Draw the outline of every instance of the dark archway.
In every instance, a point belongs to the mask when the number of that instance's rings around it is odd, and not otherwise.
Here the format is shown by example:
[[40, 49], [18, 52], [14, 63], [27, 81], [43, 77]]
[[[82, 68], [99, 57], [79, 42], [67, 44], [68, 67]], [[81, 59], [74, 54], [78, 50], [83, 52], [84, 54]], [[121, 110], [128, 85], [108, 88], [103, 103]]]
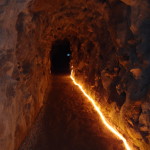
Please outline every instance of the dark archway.
[[50, 55], [51, 63], [51, 73], [54, 74], [69, 74], [70, 72], [70, 56], [71, 58], [70, 44], [69, 40], [65, 39], [63, 40], [57, 40], [54, 42], [53, 42], [51, 51]]

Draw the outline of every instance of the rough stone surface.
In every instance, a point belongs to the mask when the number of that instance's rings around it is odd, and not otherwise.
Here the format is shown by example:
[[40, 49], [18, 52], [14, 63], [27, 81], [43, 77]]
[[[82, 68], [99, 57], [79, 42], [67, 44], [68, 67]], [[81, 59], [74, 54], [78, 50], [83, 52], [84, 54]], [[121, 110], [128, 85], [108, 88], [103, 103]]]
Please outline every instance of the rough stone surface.
[[43, 104], [44, 96], [49, 83], [49, 69], [50, 67], [49, 54], [52, 42], [59, 39], [68, 38], [71, 44], [72, 54], [72, 59], [71, 64], [73, 67], [75, 77], [86, 87], [88, 92], [94, 96], [101, 106], [103, 111], [113, 125], [114, 123], [118, 128], [127, 138], [134, 147], [133, 149], [148, 150], [150, 145], [150, 101], [149, 97], [150, 55], [149, 51], [150, 47], [150, 27], [150, 4], [149, 0], [80, 0], [35, 0], [31, 1], [27, 0], [1, 0], [0, 3], [0, 97], [0, 131], [0, 146], [2, 150], [10, 150], [17, 149], [38, 113]]
[[[40, 48], [41, 43], [38, 41], [42, 41], [39, 35], [40, 33], [37, 29], [37, 33], [33, 33], [36, 26], [35, 23], [31, 23], [31, 16], [29, 15], [27, 10], [29, 1], [22, 1], [6, 0], [0, 2], [0, 150], [12, 150], [17, 149], [21, 142], [24, 138], [33, 122], [42, 105], [45, 96], [46, 90], [49, 84], [49, 68], [45, 68], [45, 66], [49, 66], [48, 58], [46, 53], [43, 52], [45, 48], [41, 49]], [[42, 55], [40, 54], [40, 50], [43, 50]], [[46, 54], [46, 59], [43, 58]], [[24, 9], [25, 13], [22, 12]]]

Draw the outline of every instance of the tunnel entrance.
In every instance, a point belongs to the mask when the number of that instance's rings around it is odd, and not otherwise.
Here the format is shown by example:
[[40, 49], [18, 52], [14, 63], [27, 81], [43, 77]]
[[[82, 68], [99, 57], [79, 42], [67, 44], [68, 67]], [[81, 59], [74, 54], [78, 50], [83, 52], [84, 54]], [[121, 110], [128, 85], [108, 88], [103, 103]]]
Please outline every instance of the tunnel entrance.
[[54, 42], [53, 42], [51, 51], [50, 55], [51, 63], [51, 73], [54, 74], [69, 74], [70, 72], [70, 56], [71, 58], [70, 44], [69, 40], [65, 39], [63, 40], [57, 40]]

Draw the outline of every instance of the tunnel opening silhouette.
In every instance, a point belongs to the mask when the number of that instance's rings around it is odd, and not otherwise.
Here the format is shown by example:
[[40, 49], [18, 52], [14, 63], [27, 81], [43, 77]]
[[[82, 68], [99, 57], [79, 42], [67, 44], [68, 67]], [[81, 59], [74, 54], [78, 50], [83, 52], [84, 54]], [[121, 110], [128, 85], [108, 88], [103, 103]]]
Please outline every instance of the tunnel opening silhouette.
[[50, 70], [51, 68], [51, 73], [54, 74], [69, 74], [70, 72], [70, 62], [71, 56], [70, 43], [68, 39], [65, 39], [61, 40], [57, 40], [52, 43], [51, 51], [50, 54], [51, 66]]

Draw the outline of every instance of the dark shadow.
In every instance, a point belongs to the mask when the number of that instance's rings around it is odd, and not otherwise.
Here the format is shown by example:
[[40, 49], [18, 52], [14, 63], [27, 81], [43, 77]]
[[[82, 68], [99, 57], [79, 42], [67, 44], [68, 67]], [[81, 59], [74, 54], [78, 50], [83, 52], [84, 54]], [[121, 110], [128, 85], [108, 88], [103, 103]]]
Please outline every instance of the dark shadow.
[[69, 74], [70, 72], [70, 59], [71, 55], [70, 46], [70, 42], [66, 39], [62, 40], [57, 40], [54, 42], [53, 42], [51, 51], [50, 55], [51, 65], [51, 73], [54, 74]]

